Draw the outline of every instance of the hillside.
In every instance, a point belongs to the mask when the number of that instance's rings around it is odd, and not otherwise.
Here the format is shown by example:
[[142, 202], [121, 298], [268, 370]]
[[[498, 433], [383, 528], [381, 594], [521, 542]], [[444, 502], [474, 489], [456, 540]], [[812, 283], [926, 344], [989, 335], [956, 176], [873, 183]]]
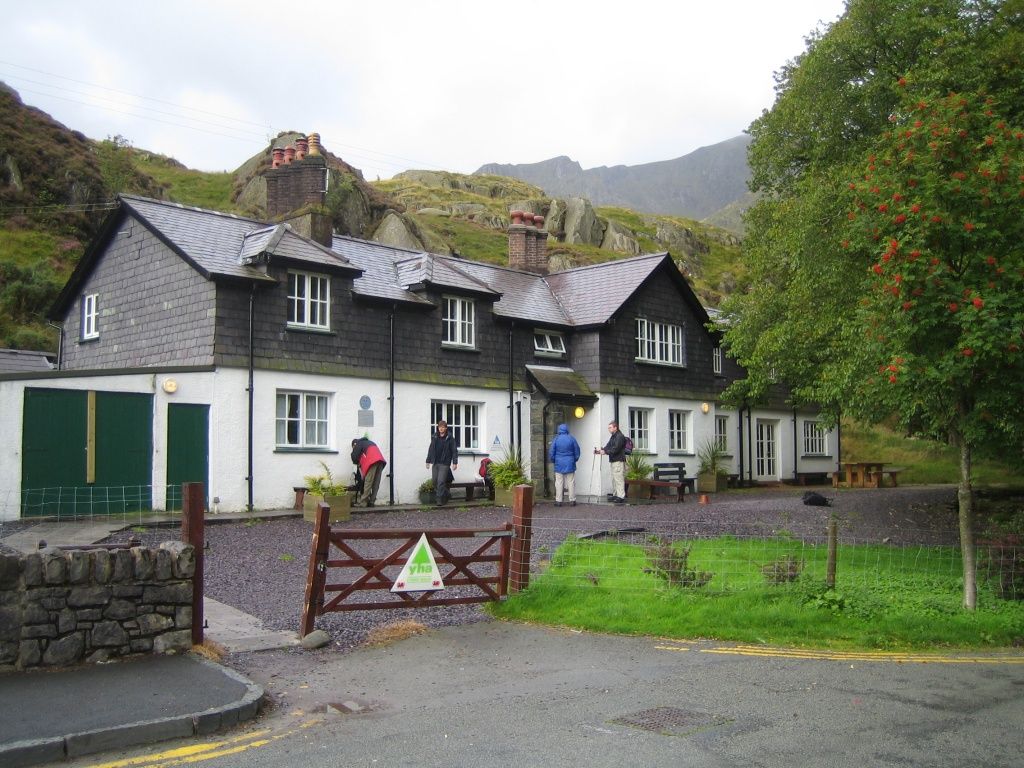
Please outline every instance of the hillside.
[[[255, 217], [265, 217], [265, 182], [261, 174], [269, 165], [272, 146], [286, 144], [299, 134], [283, 133], [232, 173], [205, 173], [189, 169], [173, 159], [133, 147], [119, 135], [97, 142], [55, 121], [43, 112], [23, 103], [16, 92], [0, 83], [0, 347], [56, 351], [57, 331], [45, 323], [46, 312], [121, 191]], [[337, 232], [402, 246], [500, 263], [507, 259], [508, 212], [518, 207], [546, 217], [552, 270], [650, 252], [669, 250], [704, 302], [714, 307], [724, 295], [746, 284], [738, 238], [725, 230], [677, 216], [646, 214], [615, 206], [595, 207], [588, 199], [555, 196], [534, 185], [508, 177], [409, 171], [385, 182], [366, 183], [360, 171], [323, 148], [332, 175], [327, 206]]]
[[[536, 185], [555, 197], [586, 197], [596, 205], [622, 207], [654, 214], [665, 214], [703, 220], [746, 198], [749, 173], [746, 157], [750, 136], [739, 136], [674, 159], [632, 166], [603, 166], [584, 170], [579, 163], [563, 156], [532, 164], [487, 164], [477, 170], [476, 174], [509, 176]], [[739, 224], [736, 216], [720, 219]]]

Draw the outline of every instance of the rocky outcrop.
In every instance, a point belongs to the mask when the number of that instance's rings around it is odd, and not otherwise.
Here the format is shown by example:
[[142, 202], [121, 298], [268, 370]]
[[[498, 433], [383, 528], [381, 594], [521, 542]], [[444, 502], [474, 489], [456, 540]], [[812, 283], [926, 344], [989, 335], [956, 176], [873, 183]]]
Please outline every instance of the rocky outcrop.
[[606, 223], [597, 216], [589, 200], [582, 198], [571, 198], [565, 202], [565, 213], [560, 228], [562, 234], [559, 238], [560, 241], [571, 244], [583, 244], [600, 246], [603, 241]]
[[395, 247], [419, 251], [425, 250], [424, 245], [411, 230], [404, 218], [392, 211], [387, 213], [374, 233], [372, 239], [377, 242]]
[[601, 248], [627, 254], [632, 256], [641, 254], [641, 246], [633, 231], [615, 221], [606, 220], [603, 240], [600, 244]]

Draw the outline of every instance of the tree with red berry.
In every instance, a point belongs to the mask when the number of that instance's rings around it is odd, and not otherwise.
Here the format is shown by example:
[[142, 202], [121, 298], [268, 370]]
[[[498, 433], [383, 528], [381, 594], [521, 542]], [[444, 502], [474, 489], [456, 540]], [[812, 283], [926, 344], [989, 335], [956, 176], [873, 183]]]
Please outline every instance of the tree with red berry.
[[857, 366], [845, 368], [845, 387], [852, 401], [870, 405], [861, 411], [898, 414], [904, 424], [918, 432], [950, 439], [960, 450], [959, 508], [964, 574], [964, 607], [974, 608], [976, 593], [973, 536], [972, 454], [975, 448], [995, 440], [1018, 446], [1024, 415], [1024, 206], [1024, 130], [1008, 124], [994, 98], [974, 94], [908, 95], [891, 118], [891, 123], [848, 182], [844, 258], [862, 266], [861, 297], [854, 319], [862, 335]]

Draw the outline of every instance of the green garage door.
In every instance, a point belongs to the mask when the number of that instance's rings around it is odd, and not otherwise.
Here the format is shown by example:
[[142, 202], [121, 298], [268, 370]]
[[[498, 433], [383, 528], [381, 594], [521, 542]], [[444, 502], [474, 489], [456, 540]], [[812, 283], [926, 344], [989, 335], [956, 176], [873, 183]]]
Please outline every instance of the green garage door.
[[208, 405], [188, 404], [168, 404], [167, 460], [167, 494], [166, 507], [168, 511], [182, 509], [181, 484], [188, 482], [202, 482], [208, 489]]
[[152, 395], [144, 394], [33, 388], [26, 388], [23, 405], [21, 510], [24, 516], [83, 516], [135, 511], [152, 508]]

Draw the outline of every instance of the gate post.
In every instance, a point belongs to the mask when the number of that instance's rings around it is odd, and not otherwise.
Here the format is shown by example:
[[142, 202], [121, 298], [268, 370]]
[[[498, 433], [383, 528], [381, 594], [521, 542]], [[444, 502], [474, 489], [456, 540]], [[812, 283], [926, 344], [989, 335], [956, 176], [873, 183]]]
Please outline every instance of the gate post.
[[516, 592], [525, 589], [529, 583], [529, 573], [531, 550], [533, 499], [533, 486], [524, 484], [515, 486], [513, 490], [513, 504], [512, 508], [514, 536], [512, 546], [510, 573], [510, 592]]
[[194, 547], [195, 569], [193, 581], [191, 641], [193, 645], [202, 645], [204, 637], [204, 558], [205, 490], [204, 483], [182, 483], [182, 498], [183, 506], [181, 539]]
[[316, 615], [323, 602], [323, 594], [326, 577], [326, 565], [329, 548], [330, 524], [330, 508], [321, 501], [317, 506], [312, 539], [300, 632], [300, 637], [304, 637], [314, 631]]

